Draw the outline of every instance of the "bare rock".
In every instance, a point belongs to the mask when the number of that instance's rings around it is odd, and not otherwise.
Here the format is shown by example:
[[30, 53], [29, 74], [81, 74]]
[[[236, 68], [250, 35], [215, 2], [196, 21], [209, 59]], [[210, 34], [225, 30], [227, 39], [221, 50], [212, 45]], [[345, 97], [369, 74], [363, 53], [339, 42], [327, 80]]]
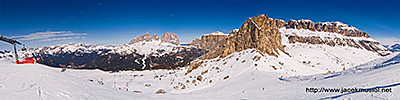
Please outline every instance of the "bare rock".
[[281, 34], [278, 30], [277, 27], [276, 20], [269, 18], [265, 15], [258, 15], [257, 17], [253, 17], [246, 20], [246, 21], [241, 27], [239, 30], [238, 34], [236, 34], [225, 39], [221, 41], [220, 42], [217, 48], [209, 52], [202, 57], [202, 59], [208, 59], [218, 57], [225, 57], [230, 54], [234, 52], [237, 52], [252, 48], [259, 50], [263, 53], [265, 53], [272, 56], [277, 56], [279, 55], [278, 50], [285, 52], [281, 43]]
[[[218, 45], [217, 45], [219, 41], [220, 41], [228, 37], [229, 36], [225, 34], [220, 32], [214, 32], [210, 34], [202, 35], [201, 39], [197, 39], [197, 38], [187, 45], [188, 46], [194, 46], [198, 48], [206, 49], [207, 50], [211, 50], [215, 49]], [[234, 29], [231, 33], [233, 36], [233, 34], [237, 34], [237, 31], [236, 33]]]
[[170, 43], [178, 45], [180, 44], [179, 41], [178, 37], [175, 33], [171, 32], [169, 33], [164, 33], [161, 38], [161, 41], [164, 42]]

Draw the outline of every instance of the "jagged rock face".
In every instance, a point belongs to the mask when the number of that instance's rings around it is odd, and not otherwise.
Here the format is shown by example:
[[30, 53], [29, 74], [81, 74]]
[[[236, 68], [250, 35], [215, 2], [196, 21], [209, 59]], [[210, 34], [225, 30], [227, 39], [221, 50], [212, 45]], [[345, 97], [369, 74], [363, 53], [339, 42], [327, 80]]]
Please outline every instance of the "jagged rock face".
[[287, 29], [307, 29], [312, 31], [327, 32], [337, 33], [345, 36], [352, 37], [364, 37], [368, 38], [370, 37], [367, 33], [355, 28], [355, 27], [341, 23], [342, 22], [331, 22], [319, 23], [321, 22], [315, 23], [309, 20], [301, 20], [297, 21], [293, 20], [290, 20], [286, 26]]
[[228, 37], [228, 35], [221, 35], [205, 34], [207, 35], [202, 35], [201, 39], [197, 39], [197, 38], [187, 45], [188, 46], [193, 46], [199, 48], [205, 49], [208, 50], [212, 50], [216, 48], [218, 46], [218, 42]]
[[278, 27], [276, 22], [280, 22], [279, 20], [275, 20], [271, 18], [269, 18], [265, 15], [258, 15], [257, 17], [253, 17], [246, 20], [246, 21], [241, 27], [239, 30], [238, 34], [236, 34], [225, 39], [221, 41], [220, 42], [217, 48], [209, 52], [201, 58], [204, 59], [208, 59], [218, 57], [225, 57], [231, 53], [240, 51], [245, 50], [250, 48], [254, 48], [259, 50], [262, 52], [272, 56], [277, 56], [279, 55], [278, 50], [285, 52], [283, 47], [281, 43], [281, 35], [278, 29], [276, 28]]
[[180, 44], [179, 41], [178, 37], [175, 33], [171, 32], [169, 33], [164, 33], [161, 38], [161, 41], [164, 42], [170, 43], [178, 45]]
[[[289, 43], [293, 43], [300, 42], [298, 43], [317, 44], [325, 44], [331, 46], [348, 46], [361, 49], [365, 49], [369, 51], [375, 52], [382, 56], [385, 56], [390, 54], [386, 48], [381, 48], [380, 43], [374, 40], [368, 39], [369, 38], [370, 38], [368, 34], [359, 30], [356, 28], [352, 26], [344, 24], [340, 22], [333, 22], [315, 23], [310, 20], [300, 20], [296, 21], [294, 20], [290, 20], [286, 26], [286, 30], [291, 30], [296, 29], [294, 30], [305, 29], [307, 35], [308, 34], [313, 34], [318, 36], [308, 36], [301, 32], [299, 33], [294, 32], [292, 33], [284, 33], [286, 38], [288, 38], [289, 42]], [[343, 35], [344, 37], [340, 36], [336, 36], [332, 37], [328, 36], [324, 36], [327, 34], [332, 34], [330, 33]], [[298, 36], [297, 34], [303, 34], [302, 36]], [[360, 37], [358, 38], [348, 38], [350, 37]], [[323, 32], [330, 32], [328, 33], [321, 33]]]
[[129, 44], [131, 44], [142, 41], [148, 41], [159, 40], [158, 36], [156, 35], [150, 36], [150, 34], [149, 33], [145, 33], [145, 34], [139, 37], [137, 37], [131, 40]]

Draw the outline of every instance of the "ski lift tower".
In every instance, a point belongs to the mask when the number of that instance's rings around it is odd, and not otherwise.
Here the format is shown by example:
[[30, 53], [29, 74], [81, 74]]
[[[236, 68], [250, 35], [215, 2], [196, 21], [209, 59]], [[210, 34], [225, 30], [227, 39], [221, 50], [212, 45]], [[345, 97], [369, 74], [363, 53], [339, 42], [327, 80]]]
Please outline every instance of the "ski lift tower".
[[16, 62], [18, 62], [18, 57], [16, 47], [17, 43], [18, 45], [22, 45], [23, 44], [17, 41], [16, 42], [16, 38], [12, 39], [10, 39], [2, 36], [4, 35], [1, 34], [0, 40], [11, 44], [14, 46], [15, 56]]

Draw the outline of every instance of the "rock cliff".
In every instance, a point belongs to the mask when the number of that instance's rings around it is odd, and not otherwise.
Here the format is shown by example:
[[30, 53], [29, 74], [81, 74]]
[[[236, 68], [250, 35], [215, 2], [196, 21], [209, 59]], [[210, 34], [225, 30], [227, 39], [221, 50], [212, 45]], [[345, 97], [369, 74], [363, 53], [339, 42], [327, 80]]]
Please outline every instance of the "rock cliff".
[[202, 59], [208, 59], [218, 57], [225, 57], [230, 54], [234, 52], [242, 51], [250, 48], [254, 48], [261, 51], [262, 52], [271, 56], [276, 56], [276, 58], [279, 54], [278, 50], [285, 52], [283, 47], [281, 43], [281, 35], [278, 29], [276, 28], [283, 27], [285, 22], [278, 19], [272, 19], [265, 15], [259, 15], [256, 17], [248, 18], [238, 31], [238, 33], [231, 36], [222, 40], [217, 44], [218, 46], [213, 50], [212, 50], [203, 56]]
[[197, 38], [187, 45], [188, 46], [193, 46], [199, 48], [205, 49], [208, 50], [212, 50], [216, 48], [214, 47], [217, 47], [218, 42], [228, 37], [228, 35], [221, 32], [217, 32], [219, 31], [211, 33], [210, 34], [202, 35], [201, 39], [197, 39]]
[[354, 37], [363, 37], [368, 38], [370, 37], [367, 33], [360, 30], [352, 26], [345, 24], [344, 24], [341, 22], [328, 22], [320, 23], [322, 22], [314, 23], [313, 21], [309, 20], [297, 20], [299, 21], [293, 20], [289, 20], [288, 24], [286, 26], [287, 29], [307, 29], [313, 31], [324, 32], [328, 32], [337, 33], [345, 36]]

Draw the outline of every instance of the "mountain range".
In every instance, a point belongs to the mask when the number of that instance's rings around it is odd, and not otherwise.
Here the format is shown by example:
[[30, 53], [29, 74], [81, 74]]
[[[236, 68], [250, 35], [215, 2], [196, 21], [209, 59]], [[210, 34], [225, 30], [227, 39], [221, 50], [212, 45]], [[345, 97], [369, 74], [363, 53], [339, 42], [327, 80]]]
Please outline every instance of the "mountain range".
[[[398, 86], [398, 69], [400, 65], [399, 42], [389, 45], [383, 45], [370, 37], [367, 33], [352, 26], [338, 21], [334, 22], [315, 22], [303, 19], [286, 21], [271, 18], [263, 14], [246, 19], [239, 29], [235, 29], [226, 34], [218, 31], [203, 35], [185, 46], [181, 46], [177, 35], [171, 32], [163, 34], [161, 38], [156, 35], [151, 36], [149, 32], [134, 38], [125, 44], [119, 45], [98, 45], [78, 43], [55, 45], [48, 46], [41, 48], [30, 48], [18, 51], [20, 58], [32, 56], [41, 64], [19, 65], [12, 64], [14, 54], [10, 51], [0, 51], [0, 62], [4, 63], [5, 67], [0, 67], [0, 75], [5, 77], [3, 79], [14, 83], [0, 83], [0, 89], [7, 91], [1, 94], [12, 94], [10, 98], [21, 98], [21, 91], [26, 94], [25, 90], [29, 92], [27, 97], [36, 97], [39, 90], [39, 98], [56, 99], [80, 99], [84, 98], [107, 99], [124, 99], [128, 98], [157, 99], [185, 99], [189, 98], [196, 99], [263, 99], [267, 98], [284, 99], [353, 99], [370, 99], [381, 98], [396, 99], [399, 95], [381, 93], [377, 95], [371, 92], [367, 95], [355, 92], [345, 93], [298, 93], [310, 86], [344, 87], [381, 88]], [[393, 94], [397, 94], [399, 89], [393, 87]], [[15, 91], [7, 88], [22, 88]], [[11, 80], [10, 75], [19, 80]], [[168, 95], [151, 95], [155, 93]], [[60, 70], [65, 73], [59, 75]], [[128, 93], [134, 93], [139, 95], [132, 95]], [[95, 69], [93, 70], [81, 70], [83, 69]], [[63, 71], [59, 68], [68, 69]], [[110, 74], [104, 71], [113, 72]], [[43, 90], [43, 96], [40, 95]]]
[[[160, 69], [170, 69], [187, 66], [193, 67], [203, 60], [218, 58], [225, 58], [233, 53], [240, 52], [251, 49], [267, 58], [271, 56], [277, 58], [274, 62], [264, 65], [276, 70], [281, 69], [288, 71], [293, 70], [292, 68], [284, 69], [285, 63], [292, 63], [299, 66], [315, 68], [318, 70], [325, 70], [340, 69], [343, 67], [352, 67], [375, 58], [388, 55], [392, 52], [398, 51], [398, 45], [386, 46], [390, 51], [377, 41], [373, 39], [366, 33], [352, 26], [339, 22], [314, 22], [310, 20], [290, 20], [287, 22], [283, 20], [270, 18], [264, 14], [248, 18], [243, 24], [240, 29], [235, 29], [228, 34], [223, 33], [218, 31], [203, 35], [200, 39], [196, 39], [185, 46], [180, 46], [178, 36], [174, 33], [166, 33], [162, 35], [161, 39], [156, 35], [151, 36], [147, 33], [131, 40], [128, 44], [120, 45], [109, 45], [73, 44], [66, 44], [49, 46], [41, 48], [31, 48], [26, 51], [19, 52], [21, 56], [33, 54], [37, 56], [39, 63], [55, 67], [86, 69], [100, 69], [106, 71], [133, 70]], [[281, 56], [288, 57], [283, 59]]]

